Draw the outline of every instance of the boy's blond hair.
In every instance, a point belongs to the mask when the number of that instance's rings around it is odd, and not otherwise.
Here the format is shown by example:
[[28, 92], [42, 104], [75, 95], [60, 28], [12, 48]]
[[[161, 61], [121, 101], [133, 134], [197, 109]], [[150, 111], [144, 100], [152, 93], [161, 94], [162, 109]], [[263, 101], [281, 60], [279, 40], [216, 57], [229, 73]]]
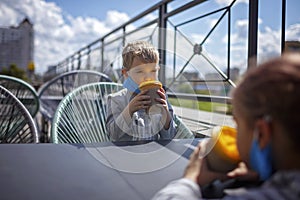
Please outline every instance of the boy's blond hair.
[[157, 49], [151, 44], [145, 41], [133, 41], [135, 42], [128, 43], [124, 48], [122, 54], [123, 63], [123, 67], [128, 70], [132, 67], [132, 65], [134, 58], [135, 58], [141, 62], [144, 63], [158, 63], [159, 59], [159, 54]]

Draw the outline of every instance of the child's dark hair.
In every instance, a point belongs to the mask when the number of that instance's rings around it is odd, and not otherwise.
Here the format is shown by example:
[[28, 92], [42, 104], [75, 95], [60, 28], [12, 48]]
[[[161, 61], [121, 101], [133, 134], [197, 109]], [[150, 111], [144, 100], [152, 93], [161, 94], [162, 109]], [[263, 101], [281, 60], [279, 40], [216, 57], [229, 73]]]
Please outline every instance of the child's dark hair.
[[272, 119], [280, 124], [286, 131], [291, 141], [299, 142], [300, 138], [299, 130], [300, 118], [299, 116], [300, 112], [300, 53], [294, 54], [285, 54], [278, 58], [272, 59], [248, 71], [243, 79], [238, 86], [233, 92], [233, 101], [236, 106], [237, 104], [237, 109], [245, 115], [250, 123], [249, 126], [253, 126], [256, 119], [265, 116], [271, 116]]

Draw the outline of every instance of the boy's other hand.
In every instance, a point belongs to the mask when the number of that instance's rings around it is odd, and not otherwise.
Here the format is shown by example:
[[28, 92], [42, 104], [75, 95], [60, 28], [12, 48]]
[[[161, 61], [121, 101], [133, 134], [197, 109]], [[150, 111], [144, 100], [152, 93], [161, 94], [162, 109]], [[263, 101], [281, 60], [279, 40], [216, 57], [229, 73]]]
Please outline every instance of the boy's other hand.
[[201, 141], [190, 157], [189, 163], [185, 170], [184, 175], [184, 177], [193, 181], [199, 185], [202, 186], [208, 184], [217, 179], [222, 180], [223, 180], [227, 179], [226, 174], [212, 171], [208, 168], [207, 163], [206, 157], [204, 157], [205, 152], [208, 144], [206, 141]]
[[166, 115], [166, 121], [164, 127], [165, 130], [169, 129], [171, 120], [171, 117], [169, 111], [168, 104], [166, 98], [165, 90], [162, 88], [160, 88], [157, 92], [161, 98], [156, 98], [155, 100], [161, 104], [163, 108], [163, 113], [161, 114]]
[[165, 109], [166, 110], [168, 111], [168, 106], [166, 98], [165, 90], [162, 88], [160, 88], [157, 92], [161, 98], [156, 98], [155, 100], [161, 104], [162, 104], [162, 105]]
[[228, 173], [227, 176], [230, 178], [235, 178], [239, 180], [246, 181], [258, 181], [259, 179], [258, 173], [254, 171], [249, 169], [244, 162], [240, 162], [237, 168]]
[[144, 91], [142, 91], [134, 97], [132, 99], [129, 103], [128, 105], [130, 116], [132, 116], [134, 112], [135, 112], [141, 109], [148, 109], [151, 104], [150, 96], [145, 94], [149, 91], [146, 90]]

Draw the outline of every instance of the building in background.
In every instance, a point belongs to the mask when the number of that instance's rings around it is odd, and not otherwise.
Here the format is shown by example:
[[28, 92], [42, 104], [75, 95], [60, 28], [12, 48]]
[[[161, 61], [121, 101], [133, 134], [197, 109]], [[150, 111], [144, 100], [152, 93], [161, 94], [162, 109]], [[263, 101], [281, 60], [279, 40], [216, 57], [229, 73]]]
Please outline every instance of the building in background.
[[8, 68], [12, 65], [14, 65], [28, 73], [29, 67], [33, 64], [34, 41], [34, 35], [33, 24], [26, 18], [16, 27], [0, 27], [0, 72], [4, 67]]
[[285, 41], [285, 52], [299, 52], [300, 54], [300, 42], [298, 41]]

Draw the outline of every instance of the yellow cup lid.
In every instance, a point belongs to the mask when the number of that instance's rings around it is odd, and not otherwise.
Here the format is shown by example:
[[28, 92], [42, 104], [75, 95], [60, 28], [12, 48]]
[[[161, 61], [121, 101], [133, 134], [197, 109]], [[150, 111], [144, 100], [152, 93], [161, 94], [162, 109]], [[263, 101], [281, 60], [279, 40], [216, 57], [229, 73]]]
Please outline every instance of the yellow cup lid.
[[148, 86], [151, 87], [156, 87], [161, 88], [162, 87], [162, 83], [160, 81], [156, 80], [149, 80], [151, 81], [146, 81], [142, 82], [139, 86], [139, 88], [148, 87]]
[[240, 161], [240, 156], [237, 147], [236, 142], [237, 132], [235, 128], [227, 126], [222, 126], [218, 127], [215, 127], [213, 130], [212, 138], [216, 141], [214, 149], [220, 154], [234, 162], [236, 162]]

